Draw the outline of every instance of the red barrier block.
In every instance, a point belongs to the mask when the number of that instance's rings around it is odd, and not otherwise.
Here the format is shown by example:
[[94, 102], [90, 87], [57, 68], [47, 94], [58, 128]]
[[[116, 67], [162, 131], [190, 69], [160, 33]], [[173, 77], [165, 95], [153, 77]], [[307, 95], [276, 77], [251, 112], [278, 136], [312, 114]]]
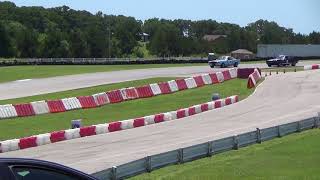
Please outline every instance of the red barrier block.
[[145, 119], [143, 118], [138, 118], [134, 120], [133, 125], [134, 127], [138, 127], [145, 126]]
[[18, 105], [14, 105], [14, 107], [19, 117], [30, 116], [36, 115], [35, 114], [34, 110], [31, 104], [16, 104]]
[[113, 90], [115, 91], [110, 91], [106, 93], [110, 101], [110, 103], [118, 103], [123, 101], [124, 100], [121, 94], [120, 90]]
[[171, 90], [169, 84], [166, 82], [162, 82], [164, 83], [158, 83], [159, 86], [162, 94], [167, 94], [171, 93]]
[[239, 102], [239, 96], [235, 96], [235, 102]]
[[[237, 70], [238, 78], [245, 79], [247, 79], [251, 73], [252, 74], [254, 72], [255, 68], [238, 68]], [[261, 74], [261, 69], [258, 68], [259, 73]]]
[[36, 139], [38, 138], [34, 137], [25, 137], [27, 138], [23, 138], [19, 140], [19, 147], [20, 149], [24, 149], [28, 148], [35, 147], [37, 146]]
[[201, 111], [204, 112], [209, 110], [208, 105], [209, 104], [201, 104]]
[[226, 98], [225, 101], [225, 105], [229, 105], [233, 103], [232, 102], [231, 98]]
[[219, 83], [218, 77], [217, 77], [216, 73], [210, 73], [209, 75], [212, 81], [212, 84], [216, 84]]
[[96, 126], [89, 126], [87, 127], [82, 127], [81, 126], [80, 131], [79, 133], [81, 137], [96, 135], [96, 131], [94, 130], [96, 130]]
[[205, 85], [204, 80], [203, 82], [202, 76], [196, 76], [194, 77], [193, 77], [197, 85], [197, 87], [200, 87]]
[[190, 107], [188, 110], [188, 114], [189, 116], [194, 115], [196, 114], [195, 107]]
[[177, 84], [179, 91], [183, 90], [188, 89], [187, 85], [184, 79], [179, 79], [175, 80]]
[[47, 102], [49, 109], [49, 111], [52, 113], [65, 112], [66, 110], [62, 101], [60, 100], [51, 100], [47, 101]]
[[186, 114], [184, 109], [180, 110], [178, 110], [177, 113], [177, 119], [183, 118], [186, 117]]
[[221, 108], [222, 106], [222, 105], [221, 101], [216, 101], [215, 100], [214, 105], [215, 110], [217, 108]]
[[52, 132], [50, 135], [50, 139], [52, 143], [53, 143], [65, 140], [65, 131], [55, 131], [57, 132]]
[[108, 127], [109, 132], [119, 131], [122, 130], [121, 127], [121, 122], [112, 122], [114, 123], [110, 123]]
[[226, 71], [222, 71], [223, 77], [224, 77], [224, 81], [230, 80], [231, 79], [231, 75], [229, 70], [224, 70]]
[[143, 98], [150, 97], [154, 96], [154, 95], [150, 86], [148, 85], [145, 86], [137, 87], [136, 88], [139, 98]]
[[93, 108], [98, 106], [97, 105], [96, 102], [95, 102], [93, 97], [91, 96], [80, 96], [82, 97], [77, 97], [77, 98], [79, 101], [83, 109], [89, 108]]
[[139, 97], [135, 88], [127, 88], [129, 89], [125, 89], [125, 92], [128, 99], [137, 99]]
[[319, 69], [319, 65], [312, 65], [312, 69]]
[[155, 123], [159, 123], [164, 121], [164, 114], [157, 114], [156, 116], [155, 114], [154, 121]]

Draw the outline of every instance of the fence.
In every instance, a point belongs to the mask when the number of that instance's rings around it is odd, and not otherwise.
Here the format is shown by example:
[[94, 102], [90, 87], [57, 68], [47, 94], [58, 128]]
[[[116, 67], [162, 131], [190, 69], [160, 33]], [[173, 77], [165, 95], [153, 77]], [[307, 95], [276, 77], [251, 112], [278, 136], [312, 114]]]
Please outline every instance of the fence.
[[103, 64], [107, 65], [126, 64], [159, 64], [182, 63], [207, 63], [208, 61], [207, 57], [164, 57], [162, 58], [107, 58], [26, 58], [4, 59], [0, 59], [0, 65], [4, 66], [17, 65], [96, 65]]
[[319, 128], [320, 124], [320, 113], [319, 116], [310, 118], [300, 121], [263, 129], [258, 128], [254, 131], [249, 132], [242, 134], [208, 142], [184, 148], [179, 149], [164, 153], [146, 157], [142, 159], [136, 160], [119, 166], [110, 168], [94, 174], [92, 175], [103, 180], [115, 180], [119, 179], [128, 178], [142, 173], [149, 172], [162, 167], [175, 164], [179, 164], [190, 161], [205, 157], [209, 157], [213, 155], [232, 150], [236, 150], [239, 148], [273, 139], [277, 137], [281, 137], [292, 133], [299, 132], [310, 129], [315, 128]]

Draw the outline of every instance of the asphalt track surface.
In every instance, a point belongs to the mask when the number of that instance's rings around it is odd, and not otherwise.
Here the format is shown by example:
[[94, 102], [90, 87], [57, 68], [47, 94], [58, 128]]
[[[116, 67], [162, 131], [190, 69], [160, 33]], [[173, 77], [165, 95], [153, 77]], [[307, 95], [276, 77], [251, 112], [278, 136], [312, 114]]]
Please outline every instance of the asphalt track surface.
[[315, 116], [320, 112], [320, 70], [314, 70], [268, 76], [265, 81], [256, 89], [255, 93], [239, 103], [186, 118], [118, 132], [76, 139], [42, 146], [23, 150], [0, 154], [0, 157], [14, 157], [33, 158], [52, 161], [72, 167], [88, 173], [93, 173], [113, 166], [118, 165], [151, 155], [160, 153], [233, 135], [239, 134], [248, 131], [255, 130], [257, 127], [264, 128], [299, 120]]
[[[119, 71], [105, 72], [82, 74], [47, 78], [37, 79], [27, 79], [4, 83], [0, 83], [0, 100], [10, 99], [50, 93], [83, 88], [106, 84], [116, 83], [120, 82], [144, 79], [148, 78], [161, 77], [169, 77], [190, 76], [196, 74], [201, 74], [203, 73], [221, 71], [221, 68], [215, 68], [213, 69], [208, 66], [175, 67], [159, 68], [129, 70]], [[241, 68], [254, 67], [265, 68], [267, 67], [265, 63], [260, 64], [240, 64]], [[299, 65], [309, 64], [313, 62], [307, 61], [309, 62], [303, 62], [296, 64]]]
[[[127, 81], [137, 80], [149, 78], [160, 77], [170, 77], [189, 76], [195, 74], [200, 74], [208, 72], [212, 72], [221, 71], [222, 69], [218, 68], [212, 69], [208, 66], [191, 66], [187, 67], [176, 67], [160, 68], [140, 69], [132, 70], [114, 71], [108, 72], [90, 73], [64, 76], [47, 78], [37, 79], [29, 79], [16, 81], [5, 83], [0, 84], [0, 100], [16, 98], [50, 93], [63, 91], [82, 88], [95, 86], [105, 84], [117, 83]], [[252, 67], [252, 65], [242, 65], [248, 67]]]

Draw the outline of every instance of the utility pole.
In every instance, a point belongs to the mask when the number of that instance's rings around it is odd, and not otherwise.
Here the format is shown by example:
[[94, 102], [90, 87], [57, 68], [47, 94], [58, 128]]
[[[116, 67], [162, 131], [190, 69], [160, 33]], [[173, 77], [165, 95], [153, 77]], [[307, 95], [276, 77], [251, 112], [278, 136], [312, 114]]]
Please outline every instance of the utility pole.
[[111, 57], [111, 30], [110, 25], [108, 29], [109, 29], [109, 49], [108, 47], [109, 51], [109, 60]]

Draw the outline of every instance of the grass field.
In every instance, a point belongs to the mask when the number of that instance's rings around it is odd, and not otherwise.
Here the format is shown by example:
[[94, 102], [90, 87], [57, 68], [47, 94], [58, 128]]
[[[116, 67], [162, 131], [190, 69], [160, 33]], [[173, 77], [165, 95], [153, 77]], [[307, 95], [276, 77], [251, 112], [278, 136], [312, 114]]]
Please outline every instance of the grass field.
[[204, 66], [208, 64], [195, 63], [197, 64], [159, 64], [137, 65], [53, 65], [47, 66], [49, 65], [33, 66], [20, 66], [0, 67], [0, 83], [5, 82], [24, 79], [41, 78], [45, 78], [49, 77], [69, 75], [76, 74], [90, 73], [99, 72], [105, 72], [121, 70], [141, 69], [150, 68], [176, 67], [187, 66], [199, 66], [203, 65]]
[[218, 180], [223, 179], [230, 180], [237, 179], [249, 180], [253, 179], [268, 180], [291, 180], [310, 179], [317, 180], [320, 176], [319, 166], [320, 158], [320, 133], [319, 128], [315, 130], [311, 130], [277, 139], [244, 148], [237, 151], [231, 151], [214, 156], [210, 158], [206, 158], [180, 165], [171, 166], [154, 171], [149, 174], [145, 174], [131, 178], [134, 180], [181, 180], [179, 179], [188, 180]]
[[[63, 113], [51, 114], [47, 114], [30, 117], [12, 119], [4, 120], [0, 120], [0, 140], [8, 139], [49, 132], [56, 130], [66, 129], [70, 128], [70, 121], [74, 119], [83, 119], [84, 125], [89, 125], [109, 122], [113, 121], [129, 119], [157, 113], [166, 112], [210, 101], [212, 93], [220, 93], [221, 97], [226, 97], [232, 95], [239, 95], [241, 100], [243, 99], [252, 93], [253, 89], [249, 90], [246, 88], [247, 80], [235, 79], [220, 84], [210, 85], [199, 88], [178, 92], [173, 94], [156, 96], [157, 97], [134, 100], [116, 104], [111, 104], [97, 108], [81, 110], [76, 110]], [[125, 87], [142, 85], [156, 82], [172, 80], [176, 78], [155, 78], [151, 79], [127, 82], [81, 89], [31, 97], [0, 101], [0, 104], [15, 103], [27, 102], [46, 99], [54, 99], [74, 96], [89, 95], [99, 92]]]

